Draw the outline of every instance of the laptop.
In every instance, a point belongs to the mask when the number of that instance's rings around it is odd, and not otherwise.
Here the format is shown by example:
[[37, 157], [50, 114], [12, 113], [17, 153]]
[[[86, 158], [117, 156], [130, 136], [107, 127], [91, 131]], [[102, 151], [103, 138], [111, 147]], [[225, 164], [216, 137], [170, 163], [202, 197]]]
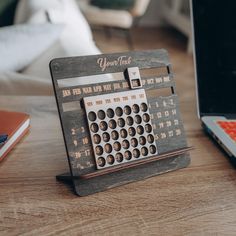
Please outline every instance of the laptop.
[[196, 79], [198, 115], [206, 132], [218, 143], [231, 158], [232, 161], [236, 163], [236, 0], [221, 1], [203, 0], [191, 0], [191, 8], [193, 35], [195, 74]]

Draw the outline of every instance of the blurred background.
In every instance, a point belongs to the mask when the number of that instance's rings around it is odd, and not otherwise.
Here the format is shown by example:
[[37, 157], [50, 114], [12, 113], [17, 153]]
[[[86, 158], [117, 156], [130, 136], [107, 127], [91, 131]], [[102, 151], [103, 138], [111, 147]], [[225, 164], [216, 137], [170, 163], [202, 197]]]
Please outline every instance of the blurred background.
[[189, 1], [184, 0], [63, 0], [0, 0], [0, 49], [1, 53], [0, 64], [0, 78], [1, 84], [0, 93], [10, 95], [52, 95], [51, 80], [48, 65], [51, 59], [58, 57], [77, 56], [103, 53], [124, 52], [122, 51], [166, 48], [169, 52], [177, 80], [187, 93], [181, 94], [181, 99], [185, 99], [188, 95], [194, 93], [191, 31]]

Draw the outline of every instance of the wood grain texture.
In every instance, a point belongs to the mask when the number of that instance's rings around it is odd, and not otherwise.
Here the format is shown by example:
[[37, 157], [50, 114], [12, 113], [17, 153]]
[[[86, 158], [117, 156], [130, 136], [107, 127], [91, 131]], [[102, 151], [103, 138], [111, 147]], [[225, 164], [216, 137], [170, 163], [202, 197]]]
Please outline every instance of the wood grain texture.
[[[197, 148], [191, 152], [191, 165], [187, 168], [134, 183], [82, 198], [75, 196], [69, 187], [56, 181], [54, 175], [68, 171], [61, 130], [57, 113], [55, 99], [51, 97], [0, 97], [0, 108], [30, 113], [32, 120], [32, 127], [30, 132], [9, 155], [7, 159], [0, 165], [0, 235], [139, 235], [235, 235], [236, 229], [236, 173], [223, 154], [202, 131], [196, 112], [192, 58], [185, 54], [182, 44], [178, 42], [178, 36], [164, 32], [156, 31], [143, 31], [134, 31], [134, 41], [136, 49], [144, 49], [152, 47], [167, 47], [172, 58], [173, 69], [176, 74], [177, 84], [177, 92], [180, 96], [180, 105], [189, 144]], [[122, 51], [125, 47], [122, 39], [113, 38], [113, 45], [105, 40], [103, 36], [97, 35], [97, 39], [102, 50], [108, 52], [112, 50]], [[172, 38], [177, 38], [176, 42]], [[148, 40], [149, 44], [144, 44]]]

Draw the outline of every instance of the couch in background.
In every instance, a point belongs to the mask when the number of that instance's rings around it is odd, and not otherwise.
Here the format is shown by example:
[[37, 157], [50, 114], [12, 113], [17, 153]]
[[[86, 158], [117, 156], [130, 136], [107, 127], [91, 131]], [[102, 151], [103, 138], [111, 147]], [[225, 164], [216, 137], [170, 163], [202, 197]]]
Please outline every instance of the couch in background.
[[[19, 0], [16, 9], [14, 20], [14, 25], [4, 28], [0, 28], [0, 47], [7, 52], [5, 58], [1, 57], [2, 62], [6, 60], [7, 67], [1, 68], [0, 77], [0, 94], [13, 95], [48, 95], [52, 94], [52, 85], [48, 66], [51, 59], [58, 57], [77, 56], [95, 54], [100, 53], [93, 40], [92, 33], [88, 24], [81, 12], [75, 0]], [[13, 37], [16, 40], [8, 40]], [[8, 39], [6, 35], [6, 30], [8, 33]], [[45, 42], [50, 40], [50, 44]]]

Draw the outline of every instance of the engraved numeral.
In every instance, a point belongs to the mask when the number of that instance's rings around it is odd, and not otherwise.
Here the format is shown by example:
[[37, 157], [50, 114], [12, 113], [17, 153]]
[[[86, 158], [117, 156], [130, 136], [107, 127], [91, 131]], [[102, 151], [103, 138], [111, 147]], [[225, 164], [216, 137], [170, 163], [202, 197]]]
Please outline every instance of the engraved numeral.
[[86, 163], [87, 167], [90, 167], [95, 166], [89, 161], [87, 161]]
[[166, 107], [167, 105], [166, 101], [164, 99], [163, 104], [163, 106]]
[[88, 137], [86, 137], [82, 139], [83, 146], [84, 145], [85, 145], [89, 143], [89, 141]]
[[75, 158], [80, 158], [81, 157], [81, 153], [79, 152], [75, 152]]
[[169, 137], [173, 137], [174, 133], [173, 131], [168, 131], [168, 133]]
[[177, 113], [176, 109], [172, 109], [172, 115], [176, 115]]
[[82, 131], [80, 132], [85, 133], [85, 129], [82, 125], [81, 130]]
[[85, 155], [86, 156], [90, 156], [91, 154], [91, 153], [90, 149], [88, 149], [84, 151]]
[[175, 119], [174, 121], [174, 125], [179, 125], [179, 120]]
[[167, 137], [166, 133], [161, 133], [160, 136], [161, 134], [161, 139], [165, 139]]
[[76, 166], [76, 168], [83, 170], [85, 167], [78, 163]]
[[160, 118], [162, 118], [162, 116], [161, 112], [158, 112], [157, 115], [158, 120]]
[[180, 129], [176, 129], [175, 132], [177, 136], [181, 135], [181, 130]]
[[73, 141], [74, 146], [78, 146], [78, 141], [76, 140]]
[[169, 111], [165, 111], [164, 115], [165, 113], [165, 117], [168, 117], [169, 115]]

